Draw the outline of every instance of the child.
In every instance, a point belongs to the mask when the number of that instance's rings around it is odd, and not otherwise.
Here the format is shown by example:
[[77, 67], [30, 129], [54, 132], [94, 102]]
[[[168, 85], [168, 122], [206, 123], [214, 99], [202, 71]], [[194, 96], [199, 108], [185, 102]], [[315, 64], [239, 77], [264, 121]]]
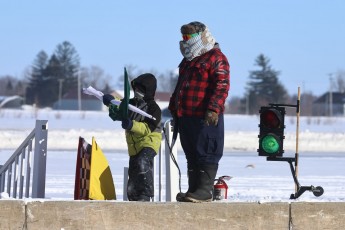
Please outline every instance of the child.
[[[122, 118], [122, 127], [125, 131], [128, 151], [130, 157], [129, 162], [127, 196], [130, 201], [150, 201], [154, 195], [153, 172], [153, 159], [159, 150], [162, 138], [160, 125], [161, 119], [161, 111], [154, 99], [157, 83], [155, 76], [149, 73], [146, 73], [139, 76], [130, 82], [134, 93], [134, 98], [129, 99], [129, 103], [153, 116], [156, 120], [151, 119], [129, 110], [128, 113], [128, 118]], [[115, 98], [109, 94], [105, 94], [103, 97], [103, 103], [107, 106], [109, 106], [109, 116], [114, 120], [118, 120], [117, 107], [109, 102]]]

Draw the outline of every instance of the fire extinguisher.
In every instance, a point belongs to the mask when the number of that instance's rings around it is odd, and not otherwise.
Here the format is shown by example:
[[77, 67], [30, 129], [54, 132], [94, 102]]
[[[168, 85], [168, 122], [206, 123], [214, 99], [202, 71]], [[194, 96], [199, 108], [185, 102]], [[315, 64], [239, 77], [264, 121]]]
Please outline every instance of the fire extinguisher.
[[227, 199], [227, 195], [228, 187], [227, 182], [226, 184], [225, 180], [229, 180], [233, 177], [229, 176], [222, 176], [217, 179], [215, 179], [216, 183], [215, 185], [214, 183], [213, 200], [220, 200]]

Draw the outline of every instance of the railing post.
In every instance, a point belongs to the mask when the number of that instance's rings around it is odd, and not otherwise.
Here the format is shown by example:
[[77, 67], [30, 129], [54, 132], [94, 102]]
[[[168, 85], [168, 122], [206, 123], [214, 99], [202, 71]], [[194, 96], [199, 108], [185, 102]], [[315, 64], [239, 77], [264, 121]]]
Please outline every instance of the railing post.
[[48, 124], [47, 126], [48, 121], [46, 120], [36, 120], [35, 133], [35, 140], [34, 159], [32, 185], [32, 198], [45, 198], [45, 190], [46, 172], [47, 150]]
[[175, 144], [175, 146], [172, 150], [172, 152], [170, 153], [170, 144], [172, 140], [173, 132], [173, 128], [171, 125], [171, 121], [167, 121], [165, 124], [166, 136], [167, 141], [165, 143], [165, 149], [166, 179], [166, 201], [176, 201], [176, 194], [178, 193], [179, 189], [178, 190], [179, 182], [179, 177], [178, 170], [176, 166], [171, 159], [171, 158], [170, 154], [173, 154], [173, 155], [177, 163], [177, 148]]
[[[3, 184], [3, 177], [1, 173], [0, 176], [0, 193], [3, 192], [4, 189]], [[0, 170], [1, 168], [1, 167], [4, 165], [0, 165]]]
[[128, 201], [127, 193], [128, 177], [128, 167], [124, 167], [124, 174], [123, 189], [123, 201]]
[[[163, 159], [162, 153], [163, 155], [162, 151], [163, 147], [162, 149], [162, 142], [161, 145], [159, 149], [159, 152], [157, 158], [158, 156], [158, 201], [162, 201], [162, 157]], [[163, 138], [165, 139], [164, 136]], [[156, 172], [155, 175], [156, 177]], [[162, 134], [163, 136], [163, 133]]]

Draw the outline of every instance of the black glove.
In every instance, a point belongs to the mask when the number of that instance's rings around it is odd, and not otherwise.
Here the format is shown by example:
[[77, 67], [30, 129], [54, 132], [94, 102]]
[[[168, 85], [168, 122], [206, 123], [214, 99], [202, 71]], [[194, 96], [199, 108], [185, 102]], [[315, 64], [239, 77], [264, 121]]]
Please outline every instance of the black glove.
[[175, 111], [171, 111], [169, 110], [170, 113], [172, 118], [171, 121], [171, 123], [170, 123], [173, 128], [175, 125], [177, 125], [177, 121], [178, 117], [177, 116], [177, 112]]
[[171, 122], [171, 126], [174, 127], [177, 125], [178, 119], [177, 115], [176, 115], [172, 117]]
[[111, 104], [111, 100], [115, 99], [114, 96], [113, 96], [110, 94], [104, 94], [103, 97], [103, 104], [107, 106], [109, 106]]
[[133, 126], [133, 121], [128, 118], [122, 120], [122, 124], [121, 124], [123, 129], [130, 130], [131, 130], [131, 129]]
[[121, 121], [122, 119], [121, 113], [118, 106], [113, 104], [110, 104], [109, 107], [109, 117], [114, 121]]

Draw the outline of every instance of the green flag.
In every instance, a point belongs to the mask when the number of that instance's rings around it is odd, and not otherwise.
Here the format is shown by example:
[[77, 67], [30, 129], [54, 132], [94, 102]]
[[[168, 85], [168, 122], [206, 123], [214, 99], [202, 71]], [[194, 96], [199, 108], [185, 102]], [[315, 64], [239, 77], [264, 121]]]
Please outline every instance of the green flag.
[[130, 88], [129, 84], [127, 71], [125, 67], [124, 69], [124, 97], [120, 105], [120, 110], [122, 118], [128, 118], [128, 108], [130, 92]]

